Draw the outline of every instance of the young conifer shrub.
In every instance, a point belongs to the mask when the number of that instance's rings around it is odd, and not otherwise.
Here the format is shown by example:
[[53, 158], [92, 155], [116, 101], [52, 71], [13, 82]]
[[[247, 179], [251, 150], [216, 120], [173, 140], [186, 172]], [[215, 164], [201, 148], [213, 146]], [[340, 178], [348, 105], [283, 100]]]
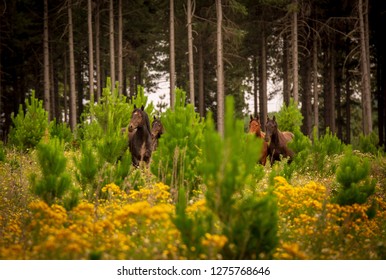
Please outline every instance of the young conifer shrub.
[[291, 97], [290, 103], [287, 107], [284, 103], [279, 112], [275, 115], [278, 126], [281, 131], [289, 131], [293, 133], [300, 130], [301, 124], [302, 126], [303, 117], [299, 109], [292, 98]]
[[13, 124], [10, 131], [9, 138], [10, 143], [16, 146], [20, 150], [24, 150], [35, 147], [40, 141], [49, 128], [48, 113], [44, 109], [42, 100], [38, 100], [35, 96], [35, 92], [33, 90], [30, 98], [25, 100], [25, 114], [21, 104], [17, 115], [12, 114], [11, 117]]
[[176, 100], [174, 110], [168, 109], [161, 117], [161, 121], [163, 125], [165, 132], [159, 140], [158, 147], [152, 155], [151, 171], [162, 181], [173, 188], [178, 187], [183, 185], [191, 190], [197, 187], [198, 181], [198, 166], [201, 159], [201, 147], [202, 149], [204, 123], [203, 123], [191, 104], [185, 104], [186, 98], [186, 93], [180, 89], [176, 89]]
[[71, 143], [73, 139], [73, 135], [71, 130], [68, 124], [66, 123], [61, 122], [59, 123], [55, 121], [53, 121], [53, 125], [51, 127], [50, 134], [51, 138], [57, 138], [64, 142], [65, 143]]
[[336, 164], [331, 157], [342, 154], [345, 148], [345, 144], [334, 134], [327, 127], [325, 134], [317, 138], [316, 131], [314, 129], [313, 144], [311, 147], [310, 154], [311, 157], [309, 165], [315, 168], [319, 173], [324, 174], [329, 173], [333, 174], [337, 168]]
[[351, 205], [356, 203], [361, 204], [365, 203], [370, 195], [374, 194], [376, 181], [370, 177], [370, 165], [369, 161], [365, 158], [361, 158], [353, 154], [352, 150], [348, 148], [344, 156], [340, 162], [339, 166], [336, 172], [336, 179], [340, 186], [339, 187], [334, 199], [338, 204], [343, 205]]
[[36, 173], [32, 174], [30, 179], [33, 193], [38, 196], [49, 205], [55, 203], [63, 197], [66, 193], [71, 191], [72, 188], [71, 183], [71, 178], [69, 174], [66, 170], [67, 159], [64, 155], [64, 148], [62, 143], [58, 139], [54, 138], [45, 143], [40, 143], [37, 147], [37, 157], [40, 168], [41, 175], [37, 175]]
[[255, 178], [260, 176], [254, 173], [264, 171], [255, 168], [262, 146], [261, 140], [245, 133], [243, 129], [243, 122], [235, 119], [233, 101], [232, 97], [227, 97], [226, 102], [225, 127], [224, 139], [215, 130], [212, 118], [208, 116], [204, 135], [203, 158], [200, 170], [207, 188], [206, 195], [207, 205], [220, 221], [223, 234], [227, 237], [228, 241], [223, 250], [223, 257], [227, 259], [246, 259], [269, 258], [277, 244], [277, 208], [275, 196], [269, 190], [267, 195], [262, 195], [257, 192]]
[[95, 186], [96, 176], [100, 168], [97, 158], [96, 154], [91, 146], [91, 144], [85, 141], [81, 144], [80, 151], [80, 158], [74, 158], [75, 165], [77, 169], [75, 173], [76, 178], [81, 185], [84, 190], [88, 186]]
[[381, 149], [378, 149], [379, 141], [378, 135], [374, 132], [373, 132], [368, 135], [362, 135], [364, 134], [359, 135], [358, 143], [356, 146], [357, 149], [364, 153], [370, 153], [374, 155], [376, 155], [380, 152], [381, 154]]

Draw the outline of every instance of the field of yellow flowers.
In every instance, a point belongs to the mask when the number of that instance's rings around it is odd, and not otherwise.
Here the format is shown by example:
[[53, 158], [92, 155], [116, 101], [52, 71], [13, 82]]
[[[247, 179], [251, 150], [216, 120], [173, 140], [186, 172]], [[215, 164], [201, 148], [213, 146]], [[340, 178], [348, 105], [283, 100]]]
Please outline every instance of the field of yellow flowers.
[[[60, 205], [54, 204], [50, 206], [33, 196], [29, 190], [28, 175], [37, 169], [36, 163], [28, 154], [10, 154], [8, 160], [0, 163], [0, 259], [188, 259], [188, 251], [181, 238], [180, 233], [174, 224], [175, 206], [172, 190], [166, 185], [149, 176], [144, 186], [140, 186], [138, 190], [126, 190], [112, 183], [102, 187], [103, 198], [92, 203], [86, 200], [82, 201], [75, 207], [68, 211]], [[279, 221], [279, 244], [274, 254], [274, 259], [386, 259], [386, 212], [385, 187], [379, 184], [371, 202], [363, 205], [341, 206], [330, 202], [331, 184], [328, 180], [315, 180], [298, 175], [291, 185], [282, 176], [275, 177], [274, 193], [277, 197]], [[201, 259], [221, 259], [221, 249], [228, 241], [226, 236], [206, 233], [201, 241], [206, 253], [197, 256]], [[190, 202], [186, 210], [189, 215], [198, 215], [207, 210], [204, 196], [199, 192]], [[255, 185], [264, 191], [266, 179]], [[368, 214], [376, 203], [377, 207], [374, 217]]]

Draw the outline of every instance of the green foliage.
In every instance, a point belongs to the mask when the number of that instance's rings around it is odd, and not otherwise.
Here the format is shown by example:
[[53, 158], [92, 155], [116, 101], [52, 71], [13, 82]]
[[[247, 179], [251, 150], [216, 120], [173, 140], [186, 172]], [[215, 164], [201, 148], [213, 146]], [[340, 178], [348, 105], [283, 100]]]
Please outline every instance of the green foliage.
[[6, 154], [4, 145], [2, 141], [0, 141], [0, 162], [4, 161], [6, 158]]
[[[111, 82], [110, 78], [107, 78], [106, 86], [103, 90], [101, 99], [99, 103], [95, 104], [90, 104], [90, 116], [92, 120], [97, 122], [101, 129], [103, 134], [109, 129], [115, 129], [117, 130], [129, 124], [130, 119], [133, 108], [127, 101], [125, 96], [118, 93], [118, 89], [117, 87], [111, 92]], [[113, 128], [110, 126], [113, 125]]]
[[322, 174], [326, 172], [326, 171], [330, 171], [335, 172], [335, 166], [331, 166], [331, 157], [343, 153], [345, 148], [345, 144], [334, 134], [327, 128], [326, 133], [322, 136], [318, 138], [316, 134], [316, 130], [314, 130], [314, 135], [313, 137], [314, 141], [311, 147], [311, 160], [310, 164], [318, 171]]
[[84, 187], [89, 184], [90, 185], [94, 185], [95, 180], [97, 174], [100, 167], [96, 156], [91, 146], [88, 142], [83, 142], [80, 149], [81, 155], [79, 159], [75, 158], [74, 161], [77, 168], [75, 174], [76, 178], [82, 185]]
[[184, 187], [180, 187], [178, 195], [178, 200], [176, 204], [176, 214], [173, 222], [178, 230], [180, 231], [182, 240], [188, 249], [189, 257], [192, 259], [197, 259], [205, 250], [202, 245], [201, 242], [205, 234], [211, 231], [214, 223], [213, 221], [213, 217], [210, 213], [202, 212], [196, 212], [193, 217], [186, 212], [187, 202], [187, 192]]
[[17, 115], [12, 114], [11, 117], [13, 124], [10, 131], [9, 135], [9, 139], [10, 143], [16, 146], [20, 150], [24, 150], [32, 148], [36, 146], [40, 141], [48, 129], [49, 129], [48, 114], [44, 109], [42, 100], [38, 100], [35, 96], [35, 92], [32, 90], [32, 94], [29, 100], [27, 98], [25, 102], [26, 108], [26, 112], [24, 113], [23, 107], [21, 104]]
[[369, 161], [353, 154], [351, 149], [347, 149], [346, 153], [340, 163], [338, 168], [336, 172], [336, 179], [340, 186], [336, 194], [334, 199], [338, 204], [343, 205], [351, 205], [356, 203], [361, 204], [365, 203], [370, 195], [374, 194], [376, 181], [370, 178], [369, 174], [370, 170], [370, 166]]
[[226, 103], [225, 126], [224, 140], [215, 130], [213, 121], [210, 115], [207, 119], [206, 128], [204, 135], [203, 160], [200, 167], [207, 190], [206, 195], [207, 205], [219, 219], [221, 222], [223, 234], [227, 236], [229, 242], [224, 249], [223, 254], [224, 258], [251, 259], [269, 257], [277, 244], [277, 208], [275, 200], [271, 193], [260, 198], [256, 192], [254, 179], [260, 175], [253, 173], [264, 171], [255, 168], [262, 146], [261, 140], [251, 135], [244, 133], [242, 121], [235, 120], [234, 115], [233, 99], [227, 96]]
[[380, 151], [378, 148], [379, 140], [378, 136], [376, 132], [372, 132], [371, 134], [367, 135], [367, 136], [362, 133], [359, 136], [359, 143], [354, 147], [356, 148], [360, 151], [364, 153], [370, 153], [374, 155], [377, 155]]
[[[47, 143], [40, 143], [37, 147], [37, 156], [40, 168], [41, 174], [39, 177], [35, 172], [31, 176], [31, 180], [32, 192], [38, 196], [48, 204], [50, 205], [56, 202], [57, 200], [62, 198], [67, 192], [71, 192], [74, 196], [78, 193], [76, 191], [72, 191], [71, 180], [70, 174], [66, 172], [66, 164], [67, 160], [64, 154], [64, 148], [59, 139], [54, 138]], [[76, 197], [72, 197], [72, 201], [76, 201]]]
[[51, 128], [50, 135], [53, 138], [57, 138], [64, 142], [65, 143], [71, 143], [73, 139], [73, 135], [71, 130], [68, 124], [66, 123], [57, 123], [55, 120]]
[[164, 127], [165, 132], [159, 140], [158, 147], [156, 151], [152, 153], [152, 159], [151, 170], [161, 180], [172, 188], [183, 185], [191, 189], [197, 187], [197, 169], [200, 161], [203, 139], [202, 132], [204, 127], [203, 123], [191, 104], [185, 105], [186, 93], [180, 89], [176, 89], [176, 99], [174, 111], [169, 108], [161, 117], [161, 121]]
[[340, 154], [344, 151], [345, 145], [336, 135], [337, 134], [332, 134], [332, 133], [328, 127], [327, 126], [326, 133], [322, 136], [320, 138], [316, 137], [316, 133], [314, 129], [315, 136], [314, 134], [314, 138], [313, 149], [315, 152], [319, 152], [322, 154], [330, 156], [336, 154]]
[[279, 112], [275, 115], [278, 126], [281, 131], [289, 131], [294, 133], [299, 130], [302, 124], [303, 117], [299, 109], [292, 99], [291, 98], [289, 106], [287, 106], [284, 104], [281, 108]]

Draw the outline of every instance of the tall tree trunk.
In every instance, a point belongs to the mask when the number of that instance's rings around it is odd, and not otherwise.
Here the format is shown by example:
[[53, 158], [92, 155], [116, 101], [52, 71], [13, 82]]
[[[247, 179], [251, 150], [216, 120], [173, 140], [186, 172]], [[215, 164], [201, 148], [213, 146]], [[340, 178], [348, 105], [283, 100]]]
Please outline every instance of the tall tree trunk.
[[83, 100], [85, 96], [84, 91], [83, 73], [82, 68], [83, 70], [83, 61], [81, 56], [82, 55], [78, 53], [76, 56], [77, 57], [76, 62], [76, 72], [75, 70], [76, 76], [76, 81], [77, 103], [78, 101], [77, 110], [77, 120], [79, 120], [81, 115], [82, 114], [84, 109]]
[[350, 77], [349, 69], [350, 68], [346, 67], [345, 74], [345, 81], [346, 101], [345, 107], [346, 121], [346, 139], [345, 141], [348, 145], [351, 141], [351, 96]]
[[56, 101], [57, 97], [56, 96], [56, 92], [54, 87], [55, 83], [56, 75], [54, 75], [54, 65], [53, 56], [50, 56], [49, 61], [49, 67], [50, 75], [49, 73], [50, 79], [50, 90], [49, 88], [50, 94], [50, 114], [51, 118], [49, 119], [53, 120], [55, 118], [58, 123], [60, 121], [56, 113], [58, 109], [58, 108], [56, 105]]
[[343, 140], [343, 119], [341, 102], [341, 98], [342, 94], [340, 77], [338, 75], [336, 83], [336, 110], [337, 120], [336, 124], [337, 126], [336, 133], [338, 138], [342, 140]]
[[203, 50], [203, 46], [202, 35], [200, 38], [200, 43], [198, 49], [199, 60], [198, 63], [198, 73], [199, 93], [199, 102], [198, 106], [199, 110], [199, 113], [201, 117], [205, 117], [205, 108], [204, 89], [204, 65]]
[[48, 1], [44, 0], [44, 37], [43, 42], [44, 48], [44, 107], [47, 112], [48, 112], [48, 116], [49, 120], [52, 120], [53, 116], [51, 109], [50, 90], [50, 69], [49, 48], [49, 41], [48, 20]]
[[372, 132], [372, 113], [371, 98], [370, 75], [369, 48], [369, 44], [368, 39], [369, 36], [368, 31], [368, 19], [368, 0], [364, 0], [359, 0], [358, 7], [359, 15], [360, 37], [361, 61], [362, 89], [362, 108], [363, 128], [363, 132], [366, 136]]
[[318, 34], [314, 33], [313, 38], [313, 43], [312, 52], [313, 56], [312, 61], [313, 84], [313, 93], [314, 101], [313, 105], [314, 117], [314, 126], [316, 130], [316, 135], [318, 138], [319, 132], [319, 108], [318, 110], [319, 105], [319, 101], [318, 82], [318, 48], [317, 35]]
[[52, 61], [52, 68], [51, 66], [52, 71], [51, 75], [52, 79], [52, 85], [53, 83], [52, 90], [52, 94], [53, 98], [50, 100], [53, 100], [54, 115], [57, 122], [63, 122], [62, 112], [60, 104], [59, 86], [59, 82], [58, 75], [55, 75], [55, 71], [59, 71], [57, 69], [59, 68], [57, 64]]
[[94, 64], [93, 59], [94, 61], [93, 54], [94, 49], [93, 46], [93, 38], [92, 17], [92, 0], [88, 0], [88, 31], [89, 61], [89, 94], [90, 102], [94, 104]]
[[169, 31], [170, 39], [169, 43], [170, 51], [170, 100], [170, 105], [172, 109], [174, 109], [174, 105], [175, 77], [175, 46], [174, 17], [174, 0], [170, 0], [170, 11], [169, 26], [170, 30]]
[[298, 91], [298, 20], [297, 18], [298, 0], [292, 0], [294, 12], [293, 10], [292, 32], [292, 58], [293, 80], [293, 96], [295, 104], [298, 104], [299, 96]]
[[331, 133], [335, 133], [335, 64], [335, 51], [333, 42], [329, 42], [327, 48], [326, 60], [324, 72], [325, 71], [326, 82], [324, 86], [325, 90], [324, 103], [325, 115], [324, 113], [325, 121], [325, 126], [330, 128]]
[[[263, 25], [260, 39], [259, 68], [259, 100], [260, 118], [261, 120], [265, 120], [267, 117], [268, 113], [268, 109], [267, 102], [268, 104], [267, 95], [267, 59], [265, 31], [264, 32], [265, 28], [264, 22]], [[265, 121], [261, 121], [261, 125], [263, 130], [265, 130]]]
[[110, 55], [110, 66], [111, 90], [113, 93], [115, 86], [115, 55], [114, 36], [114, 4], [113, 6], [114, 1], [110, 0], [109, 11], [109, 35]]
[[307, 55], [307, 56], [303, 57], [300, 69], [301, 74], [302, 88], [302, 96], [301, 94], [302, 103], [301, 112], [302, 110], [303, 119], [302, 130], [303, 134], [310, 136], [312, 131], [312, 116], [311, 93], [311, 57]]
[[122, 40], [123, 34], [122, 12], [122, 0], [119, 0], [118, 3], [119, 7], [118, 8], [118, 68], [119, 94], [122, 94], [123, 90], [123, 44]]
[[67, 123], [68, 123], [69, 119], [68, 106], [68, 61], [66, 53], [65, 53], [63, 57], [64, 63], [64, 72], [63, 85], [64, 83], [63, 91], [63, 95], [64, 103], [63, 101], [64, 111], [64, 122]]
[[285, 34], [283, 37], [283, 66], [282, 64], [283, 70], [283, 100], [285, 105], [288, 106], [290, 102], [291, 91], [290, 86], [290, 58], [289, 60], [290, 54], [290, 50], [288, 38]]
[[102, 90], [101, 75], [100, 54], [100, 11], [99, 6], [100, 4], [98, 0], [96, 4], [95, 21], [95, 42], [96, 48], [95, 46], [96, 66], [96, 81], [97, 83], [96, 98], [97, 103], [100, 99], [101, 94]]
[[76, 100], [75, 77], [75, 65], [74, 52], [73, 33], [72, 10], [72, 1], [68, 0], [68, 25], [69, 51], [70, 73], [70, 127], [72, 131], [74, 131], [76, 127], [77, 119]]
[[217, 128], [220, 135], [224, 137], [224, 113], [225, 115], [224, 106], [225, 93], [224, 90], [224, 77], [223, 54], [222, 30], [222, 22], [223, 18], [222, 11], [222, 5], [221, 0], [216, 0], [217, 24], [217, 82]]
[[[253, 90], [254, 108], [254, 116], [258, 116], [258, 64], [258, 59], [256, 54], [255, 56], [254, 54], [252, 63], [253, 79]], [[262, 120], [264, 120], [263, 118]], [[263, 122], [264, 124], [264, 121]]]
[[[195, 108], [195, 91], [194, 84], [195, 86], [194, 75], [194, 70], [193, 49], [193, 44], [192, 23], [192, 17], [194, 13], [194, 9], [192, 6], [192, 2], [191, 0], [187, 0], [187, 15], [188, 35], [188, 46], [189, 66], [189, 86], [190, 98], [190, 102]], [[195, 1], [194, 3], [193, 1], [193, 7], [194, 5]]]

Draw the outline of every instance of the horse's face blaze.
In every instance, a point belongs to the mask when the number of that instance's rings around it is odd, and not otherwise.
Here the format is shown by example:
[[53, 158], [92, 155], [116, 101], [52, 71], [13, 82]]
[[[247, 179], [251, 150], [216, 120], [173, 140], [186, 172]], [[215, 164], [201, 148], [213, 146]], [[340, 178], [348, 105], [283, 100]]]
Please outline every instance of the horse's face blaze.
[[265, 137], [265, 141], [270, 142], [272, 136], [277, 130], [277, 125], [276, 121], [268, 119], [265, 129], [266, 129]]
[[137, 128], [142, 126], [144, 121], [142, 115], [139, 111], [134, 111], [132, 115], [132, 117], [129, 126], [129, 131], [133, 131]]

